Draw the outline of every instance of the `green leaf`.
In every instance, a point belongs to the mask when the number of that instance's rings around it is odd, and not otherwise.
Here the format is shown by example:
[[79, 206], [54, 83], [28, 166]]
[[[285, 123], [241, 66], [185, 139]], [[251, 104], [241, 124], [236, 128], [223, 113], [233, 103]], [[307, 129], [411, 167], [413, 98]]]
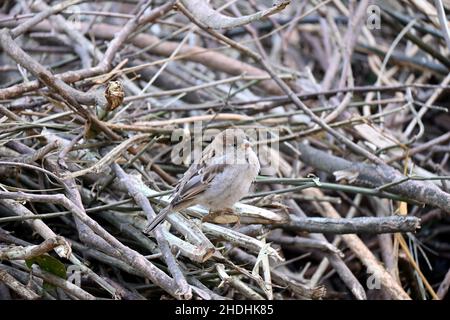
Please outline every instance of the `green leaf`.
[[36, 264], [43, 270], [53, 274], [61, 278], [66, 279], [67, 277], [67, 273], [65, 265], [57, 259], [47, 254], [31, 258], [26, 260], [26, 264], [30, 269], [34, 263], [35, 264]]
[[48, 292], [48, 293], [52, 292], [56, 290], [56, 286], [52, 285], [52, 284], [45, 281], [43, 283], [43, 290], [44, 292]]

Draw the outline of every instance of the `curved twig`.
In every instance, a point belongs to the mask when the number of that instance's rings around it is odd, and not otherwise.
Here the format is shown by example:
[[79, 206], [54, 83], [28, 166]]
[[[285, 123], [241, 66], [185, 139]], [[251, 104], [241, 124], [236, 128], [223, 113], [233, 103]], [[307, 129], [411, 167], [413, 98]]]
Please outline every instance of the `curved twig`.
[[271, 8], [249, 15], [238, 17], [231, 17], [224, 15], [213, 9], [203, 0], [180, 0], [178, 3], [179, 6], [180, 2], [200, 21], [210, 28], [215, 29], [228, 29], [245, 25], [255, 21], [260, 20], [281, 11], [290, 4], [290, 0], [278, 0]]

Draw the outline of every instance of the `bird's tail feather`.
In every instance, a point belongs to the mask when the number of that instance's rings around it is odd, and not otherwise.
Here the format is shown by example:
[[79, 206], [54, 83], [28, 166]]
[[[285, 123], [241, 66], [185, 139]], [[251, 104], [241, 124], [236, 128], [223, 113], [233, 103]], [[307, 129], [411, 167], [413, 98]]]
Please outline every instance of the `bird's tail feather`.
[[161, 223], [164, 221], [167, 216], [171, 211], [172, 210], [171, 206], [169, 206], [160, 211], [160, 213], [144, 228], [143, 232], [145, 233], [149, 233], [156, 227]]

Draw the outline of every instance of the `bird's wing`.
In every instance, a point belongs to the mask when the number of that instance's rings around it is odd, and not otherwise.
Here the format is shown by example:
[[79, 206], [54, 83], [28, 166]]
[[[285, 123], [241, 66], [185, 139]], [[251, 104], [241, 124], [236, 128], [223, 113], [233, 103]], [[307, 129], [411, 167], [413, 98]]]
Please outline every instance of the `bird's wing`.
[[207, 189], [211, 182], [216, 176], [224, 171], [227, 165], [223, 163], [211, 164], [207, 166], [196, 165], [192, 165], [187, 171], [176, 187], [175, 191], [175, 195], [170, 204], [166, 208], [162, 210], [156, 218], [151, 221], [144, 231], [146, 233], [150, 232], [159, 224], [163, 221], [170, 212], [179, 210], [188, 206], [195, 204], [195, 198], [203, 193]]
[[205, 149], [202, 154], [202, 156], [199, 162], [197, 163], [192, 163], [190, 167], [186, 171], [175, 187], [174, 192], [175, 195], [179, 193], [181, 189], [183, 189], [184, 185], [196, 175], [197, 175], [199, 171], [200, 171], [209, 164], [210, 160], [215, 156], [215, 152], [211, 144], [205, 148]]
[[180, 206], [188, 202], [192, 202], [197, 196], [201, 194], [207, 189], [214, 177], [223, 172], [227, 165], [221, 163], [197, 168], [196, 172], [193, 170], [189, 174], [184, 176], [182, 180], [185, 180], [177, 186], [177, 192], [174, 198], [171, 203], [172, 207]]

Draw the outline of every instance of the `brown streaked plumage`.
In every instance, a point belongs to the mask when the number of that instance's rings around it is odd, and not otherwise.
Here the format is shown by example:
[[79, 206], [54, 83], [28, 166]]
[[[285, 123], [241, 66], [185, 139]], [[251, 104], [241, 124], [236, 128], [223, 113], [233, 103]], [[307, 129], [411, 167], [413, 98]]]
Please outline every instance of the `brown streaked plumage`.
[[225, 209], [229, 209], [238, 201], [247, 194], [252, 183], [256, 177], [260, 169], [260, 165], [257, 157], [250, 144], [247, 140], [244, 132], [240, 129], [228, 129], [219, 134], [214, 139], [205, 149], [199, 162], [191, 165], [180, 180], [173, 193], [173, 198], [168, 206], [162, 210], [156, 218], [145, 228], [144, 232], [148, 233], [164, 220], [168, 213], [181, 210], [191, 206], [199, 204], [213, 211]]

